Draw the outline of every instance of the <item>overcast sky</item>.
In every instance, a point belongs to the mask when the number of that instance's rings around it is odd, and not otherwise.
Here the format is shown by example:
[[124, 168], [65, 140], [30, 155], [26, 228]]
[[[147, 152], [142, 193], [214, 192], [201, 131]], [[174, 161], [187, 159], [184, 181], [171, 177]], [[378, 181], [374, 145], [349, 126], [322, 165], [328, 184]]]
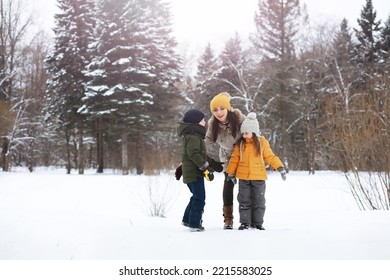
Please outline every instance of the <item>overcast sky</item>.
[[[254, 13], [257, 9], [258, 0], [165, 0], [172, 2], [172, 11], [175, 36], [180, 43], [189, 45], [193, 48], [201, 47], [202, 49], [210, 41], [217, 47], [223, 46], [227, 39], [232, 37], [236, 31], [242, 34], [248, 34], [254, 31]], [[339, 23], [344, 17], [348, 19], [350, 26], [356, 26], [356, 20], [360, 17], [360, 13], [367, 0], [301, 0], [301, 3], [306, 3], [310, 17], [313, 20]], [[33, 8], [33, 12], [37, 19], [37, 23], [50, 30], [53, 24], [52, 16], [56, 10], [56, 0], [29, 0]], [[373, 0], [373, 5], [377, 13], [377, 17], [383, 21], [387, 20], [390, 15], [390, 0]]]
[[[215, 44], [224, 44], [227, 38], [231, 38], [236, 31], [242, 34], [248, 34], [254, 31], [254, 14], [257, 9], [258, 0], [169, 0], [173, 2], [172, 10], [175, 27], [178, 40], [192, 44], [203, 44], [209, 40]], [[344, 17], [348, 20], [350, 26], [356, 26], [361, 11], [367, 0], [301, 0], [301, 3], [306, 3], [311, 20], [321, 22], [333, 22], [338, 25]], [[373, 0], [373, 5], [377, 12], [378, 19], [386, 20], [390, 14], [390, 0]], [[208, 7], [207, 9], [202, 7]]]

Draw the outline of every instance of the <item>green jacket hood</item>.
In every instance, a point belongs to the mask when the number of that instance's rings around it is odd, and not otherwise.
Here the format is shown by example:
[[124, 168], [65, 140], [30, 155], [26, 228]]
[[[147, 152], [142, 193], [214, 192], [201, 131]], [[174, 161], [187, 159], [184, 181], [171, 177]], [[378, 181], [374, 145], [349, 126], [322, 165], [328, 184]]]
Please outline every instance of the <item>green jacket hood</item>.
[[186, 123], [181, 121], [177, 123], [177, 135], [180, 137], [185, 135], [186, 134], [198, 134], [204, 139], [206, 131], [206, 128], [198, 124], [190, 123]]
[[176, 132], [177, 130], [177, 134], [180, 138], [182, 135], [184, 130], [189, 124], [182, 122], [178, 122], [177, 125]]

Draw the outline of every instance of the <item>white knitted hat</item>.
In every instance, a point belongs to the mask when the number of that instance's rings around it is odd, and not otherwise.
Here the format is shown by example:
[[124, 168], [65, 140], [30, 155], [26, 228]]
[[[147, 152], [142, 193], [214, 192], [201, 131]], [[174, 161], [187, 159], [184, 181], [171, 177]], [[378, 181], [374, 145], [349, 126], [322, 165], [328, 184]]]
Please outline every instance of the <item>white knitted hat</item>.
[[241, 133], [248, 132], [252, 132], [256, 134], [256, 136], [260, 136], [259, 124], [255, 114], [256, 113], [252, 112], [250, 113], [249, 113], [243, 122], [240, 129]]

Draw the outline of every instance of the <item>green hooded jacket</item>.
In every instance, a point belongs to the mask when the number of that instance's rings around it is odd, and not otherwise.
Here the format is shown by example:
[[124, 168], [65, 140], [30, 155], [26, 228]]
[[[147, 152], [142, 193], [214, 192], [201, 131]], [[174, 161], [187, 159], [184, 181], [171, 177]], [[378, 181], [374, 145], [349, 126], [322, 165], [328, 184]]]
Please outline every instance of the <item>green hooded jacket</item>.
[[177, 128], [177, 132], [178, 136], [182, 138], [182, 147], [181, 154], [182, 164], [183, 182], [186, 184], [197, 181], [197, 177], [203, 177], [203, 172], [198, 168], [204, 167], [209, 158], [206, 153], [206, 149], [204, 140], [206, 131], [206, 128], [198, 124], [179, 122]]

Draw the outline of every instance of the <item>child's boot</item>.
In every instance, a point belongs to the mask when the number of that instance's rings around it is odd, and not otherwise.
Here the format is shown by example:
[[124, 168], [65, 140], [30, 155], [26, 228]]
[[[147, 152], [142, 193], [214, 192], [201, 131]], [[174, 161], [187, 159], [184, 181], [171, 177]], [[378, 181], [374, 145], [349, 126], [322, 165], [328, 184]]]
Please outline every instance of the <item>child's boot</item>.
[[249, 229], [249, 224], [243, 223], [239, 226], [238, 230], [245, 230]]
[[255, 225], [254, 227], [259, 230], [265, 230], [265, 228], [261, 225]]

